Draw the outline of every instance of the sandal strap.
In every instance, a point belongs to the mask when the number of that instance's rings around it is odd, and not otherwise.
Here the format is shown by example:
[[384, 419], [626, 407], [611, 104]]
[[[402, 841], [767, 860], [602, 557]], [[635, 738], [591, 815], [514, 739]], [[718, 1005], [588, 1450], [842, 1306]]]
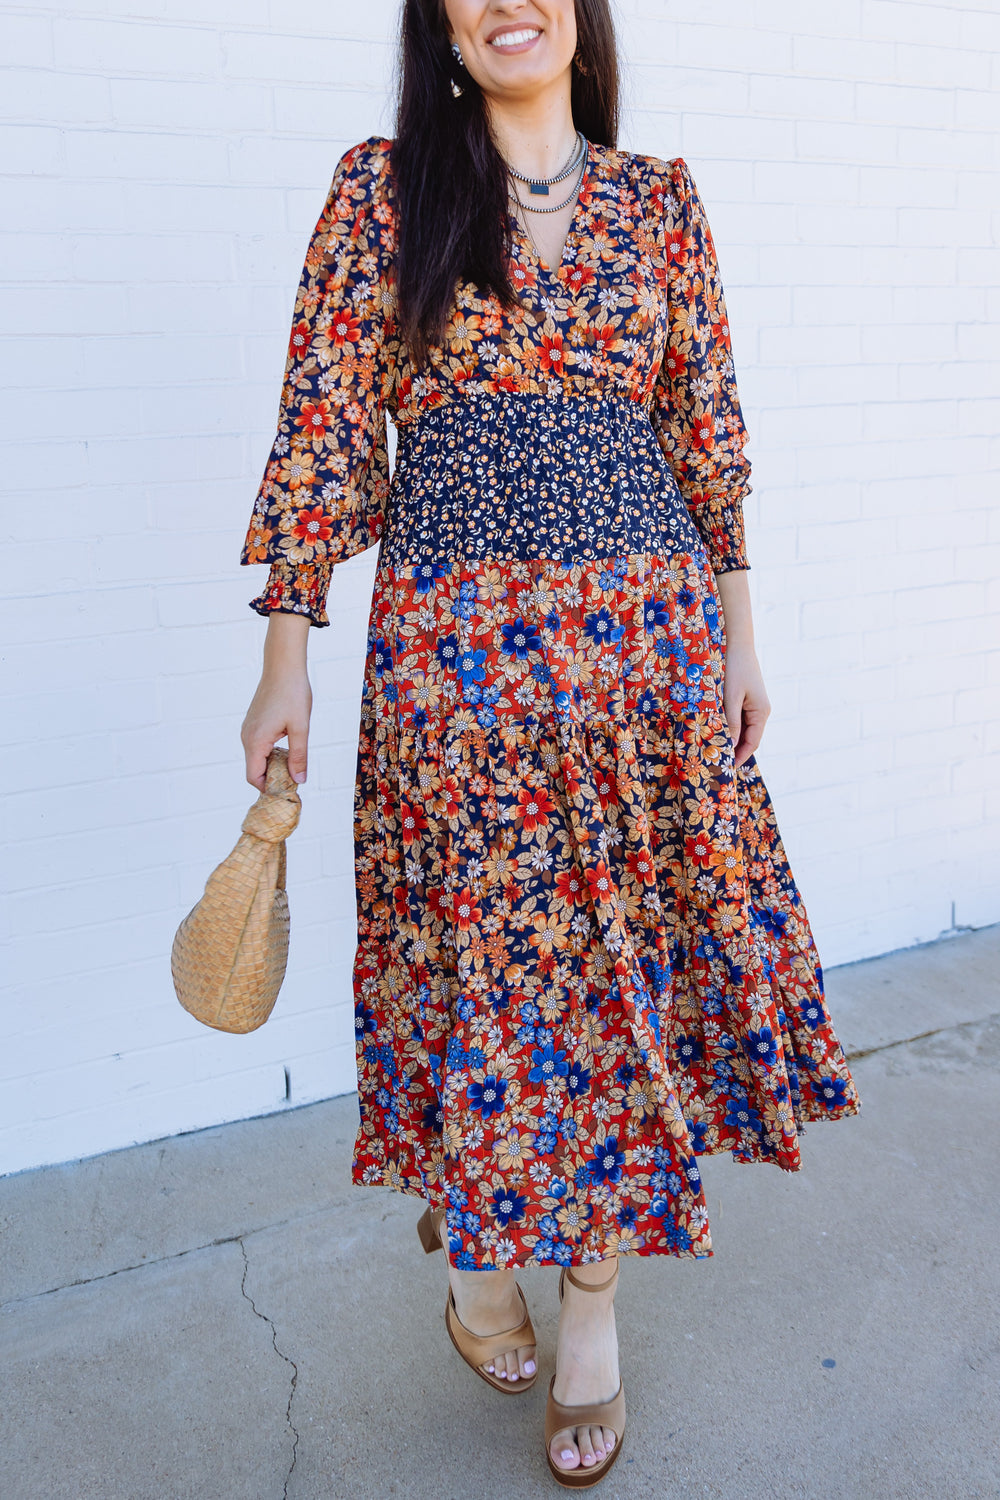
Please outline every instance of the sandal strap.
[[453, 1294], [450, 1289], [446, 1306], [446, 1318], [453, 1336], [467, 1362], [475, 1366], [484, 1364], [502, 1354], [516, 1348], [537, 1343], [523, 1292], [519, 1284], [515, 1283], [524, 1310], [525, 1316], [517, 1327], [490, 1336], [480, 1336], [467, 1329], [458, 1317]]
[[557, 1432], [582, 1426], [600, 1426], [609, 1428], [614, 1431], [619, 1442], [624, 1431], [626, 1416], [625, 1401], [622, 1383], [615, 1396], [605, 1403], [575, 1406], [565, 1406], [556, 1401], [552, 1393], [555, 1375], [550, 1382], [545, 1421], [545, 1441], [547, 1447]]
[[613, 1285], [619, 1275], [619, 1266], [617, 1263], [615, 1269], [611, 1276], [601, 1283], [592, 1284], [579, 1280], [573, 1273], [572, 1267], [564, 1267], [562, 1275], [576, 1288], [586, 1292], [598, 1293], [606, 1290]]

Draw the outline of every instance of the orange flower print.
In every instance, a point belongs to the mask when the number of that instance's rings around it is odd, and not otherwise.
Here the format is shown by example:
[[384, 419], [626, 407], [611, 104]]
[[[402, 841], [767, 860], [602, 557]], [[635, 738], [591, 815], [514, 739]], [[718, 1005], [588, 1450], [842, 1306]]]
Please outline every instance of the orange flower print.
[[539, 340], [538, 346], [540, 367], [545, 373], [561, 374], [563, 370], [563, 336], [559, 333], [551, 335], [543, 335]]
[[593, 868], [586, 871], [586, 877], [591, 897], [595, 905], [606, 905], [613, 902], [616, 894], [615, 883], [609, 870], [604, 860], [600, 860]]
[[539, 913], [533, 918], [534, 932], [529, 937], [528, 942], [543, 956], [551, 956], [555, 950], [565, 947], [568, 939], [569, 923], [560, 922], [555, 916]]
[[298, 512], [297, 521], [292, 530], [292, 536], [306, 544], [314, 545], [318, 542], [328, 541], [332, 533], [332, 521], [319, 505], [310, 509], [303, 509]]
[[573, 868], [558, 871], [555, 880], [555, 892], [560, 902], [570, 907], [580, 904], [585, 898], [586, 889], [583, 877]]
[[692, 430], [691, 445], [693, 449], [708, 452], [713, 451], [715, 438], [715, 421], [713, 413], [707, 413], [693, 423]]
[[416, 804], [412, 805], [405, 800], [401, 800], [400, 805], [399, 818], [403, 843], [409, 847], [427, 828], [427, 820], [420, 806]]
[[293, 450], [289, 455], [281, 460], [279, 482], [293, 493], [303, 486], [310, 487], [316, 482], [317, 476], [314, 470], [314, 460], [312, 454]]
[[251, 555], [251, 560], [255, 562], [262, 562], [267, 560], [268, 544], [272, 535], [271, 529], [259, 522], [252, 525], [249, 531], [247, 541], [247, 548]]
[[565, 269], [564, 279], [573, 294], [579, 294], [595, 284], [596, 276], [594, 270], [588, 266], [581, 264], [575, 264]]
[[620, 335], [618, 328], [612, 322], [602, 326], [590, 325], [587, 330], [588, 336], [599, 352], [608, 353], [613, 347]]
[[688, 859], [698, 864], [707, 866], [711, 863], [714, 852], [713, 844], [710, 835], [702, 830], [688, 837], [685, 842], [685, 852]]
[[295, 420], [295, 425], [304, 429], [305, 434], [313, 438], [317, 437], [321, 438], [333, 420], [329, 401], [323, 399], [304, 402]]
[[308, 350], [311, 340], [311, 330], [309, 324], [303, 319], [293, 325], [291, 332], [289, 346], [289, 357], [302, 359]]
[[472, 352], [475, 345], [482, 337], [480, 329], [481, 320], [479, 316], [462, 311], [452, 321], [449, 331], [449, 341], [453, 351], [465, 353]]
[[547, 792], [541, 788], [520, 788], [517, 798], [524, 830], [532, 834], [537, 828], [548, 826], [549, 816], [554, 810], [554, 805]]
[[338, 309], [332, 316], [327, 330], [330, 343], [337, 347], [342, 347], [346, 344], [356, 343], [361, 339], [364, 330], [361, 321], [347, 309]]
[[472, 892], [467, 887], [461, 891], [455, 894], [453, 904], [453, 916], [456, 927], [463, 932], [467, 932], [472, 925], [481, 921], [483, 913]]
[[644, 848], [637, 851], [629, 853], [626, 857], [626, 869], [641, 883], [649, 885], [656, 885], [656, 867], [651, 853]]
[[687, 365], [683, 350], [677, 347], [672, 347], [667, 350], [663, 363], [663, 368], [671, 378], [679, 378], [686, 369]]
[[721, 848], [714, 848], [707, 862], [710, 868], [729, 885], [742, 883], [744, 876], [743, 860], [740, 851], [731, 845], [726, 845]]

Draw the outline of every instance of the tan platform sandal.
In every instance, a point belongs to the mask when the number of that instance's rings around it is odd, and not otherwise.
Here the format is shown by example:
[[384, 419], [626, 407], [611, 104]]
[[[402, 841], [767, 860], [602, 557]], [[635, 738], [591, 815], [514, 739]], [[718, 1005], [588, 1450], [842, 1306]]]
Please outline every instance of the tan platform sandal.
[[[623, 1446], [626, 1420], [625, 1400], [621, 1381], [617, 1394], [607, 1402], [588, 1405], [565, 1406], [556, 1401], [552, 1393], [555, 1380], [555, 1375], [550, 1382], [545, 1419], [545, 1448], [548, 1465], [553, 1476], [563, 1487], [585, 1489], [595, 1485], [605, 1478], [616, 1461]], [[559, 1431], [582, 1426], [600, 1426], [614, 1430], [616, 1440], [613, 1449], [596, 1465], [585, 1468], [581, 1465], [574, 1469], [562, 1469], [553, 1461], [550, 1450], [551, 1441]], [[589, 1292], [605, 1291], [616, 1282], [619, 1268], [616, 1264], [614, 1275], [602, 1283], [591, 1285], [577, 1279], [570, 1268], [564, 1268], [560, 1276], [559, 1295], [563, 1299], [565, 1277], [577, 1289]]]
[[[453, 1345], [466, 1363], [490, 1386], [505, 1394], [521, 1394], [530, 1389], [537, 1379], [537, 1359], [535, 1375], [512, 1382], [491, 1374], [480, 1366], [513, 1349], [537, 1342], [523, 1293], [519, 1285], [515, 1283], [524, 1313], [523, 1321], [515, 1328], [491, 1336], [478, 1336], [466, 1328], [459, 1319], [450, 1287], [445, 1309], [445, 1324]], [[445, 1214], [443, 1207], [432, 1211], [428, 1206], [418, 1223], [418, 1235], [427, 1254], [444, 1247], [439, 1231]]]

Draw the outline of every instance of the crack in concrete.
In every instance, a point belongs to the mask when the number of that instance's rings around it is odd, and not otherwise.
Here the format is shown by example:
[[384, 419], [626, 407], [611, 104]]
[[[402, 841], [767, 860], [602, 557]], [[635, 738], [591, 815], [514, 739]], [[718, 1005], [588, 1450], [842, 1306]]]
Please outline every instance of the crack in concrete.
[[291, 1375], [288, 1399], [285, 1412], [285, 1420], [293, 1438], [291, 1461], [284, 1480], [282, 1495], [282, 1500], [287, 1500], [289, 1485], [296, 1465], [299, 1434], [293, 1422], [291, 1413], [298, 1380], [298, 1367], [295, 1361], [279, 1347], [277, 1340], [277, 1331], [273, 1320], [259, 1310], [253, 1298], [248, 1291], [246, 1285], [249, 1268], [249, 1260], [245, 1244], [241, 1237], [237, 1237], [243, 1257], [243, 1273], [241, 1281], [241, 1294], [249, 1304], [255, 1316], [264, 1321], [270, 1330], [273, 1350], [291, 1369]]
[[334, 1204], [329, 1206], [264, 1224], [252, 1229], [222, 1237], [161, 1256], [147, 1259], [89, 1277], [83, 1277], [36, 1291], [0, 1300], [0, 1309], [12, 1308], [20, 1304], [53, 1295], [63, 1291], [97, 1284], [128, 1273], [163, 1264], [210, 1249], [238, 1243], [255, 1235], [297, 1224], [336, 1210], [340, 1205]]
[[845, 1052], [845, 1058], [850, 1063], [892, 1049], [912, 1044], [925, 1039], [950, 1033], [963, 1031], [971, 1027], [980, 1026], [997, 1018], [993, 1015], [932, 1029], [907, 1037]]

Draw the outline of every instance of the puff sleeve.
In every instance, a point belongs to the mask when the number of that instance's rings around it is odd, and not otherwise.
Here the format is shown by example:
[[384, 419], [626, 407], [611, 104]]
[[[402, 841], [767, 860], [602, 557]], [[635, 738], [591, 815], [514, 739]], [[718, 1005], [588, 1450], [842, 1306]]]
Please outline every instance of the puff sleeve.
[[325, 606], [332, 565], [371, 546], [381, 536], [389, 476], [385, 404], [389, 383], [395, 325], [389, 268], [393, 214], [386, 195], [389, 141], [374, 136], [347, 151], [339, 161], [324, 209], [311, 239], [298, 289], [279, 410], [277, 433], [258, 492], [241, 557], [242, 564], [270, 563], [270, 574], [265, 589], [250, 605], [262, 615], [277, 610], [307, 615], [314, 625], [328, 624]]
[[704, 207], [687, 164], [679, 157], [670, 163], [662, 200], [668, 322], [667, 343], [650, 415], [657, 436], [716, 573], [748, 569], [742, 500], [753, 491], [749, 483], [750, 465], [743, 451], [748, 440], [737, 391], [726, 307], [714, 243]]

